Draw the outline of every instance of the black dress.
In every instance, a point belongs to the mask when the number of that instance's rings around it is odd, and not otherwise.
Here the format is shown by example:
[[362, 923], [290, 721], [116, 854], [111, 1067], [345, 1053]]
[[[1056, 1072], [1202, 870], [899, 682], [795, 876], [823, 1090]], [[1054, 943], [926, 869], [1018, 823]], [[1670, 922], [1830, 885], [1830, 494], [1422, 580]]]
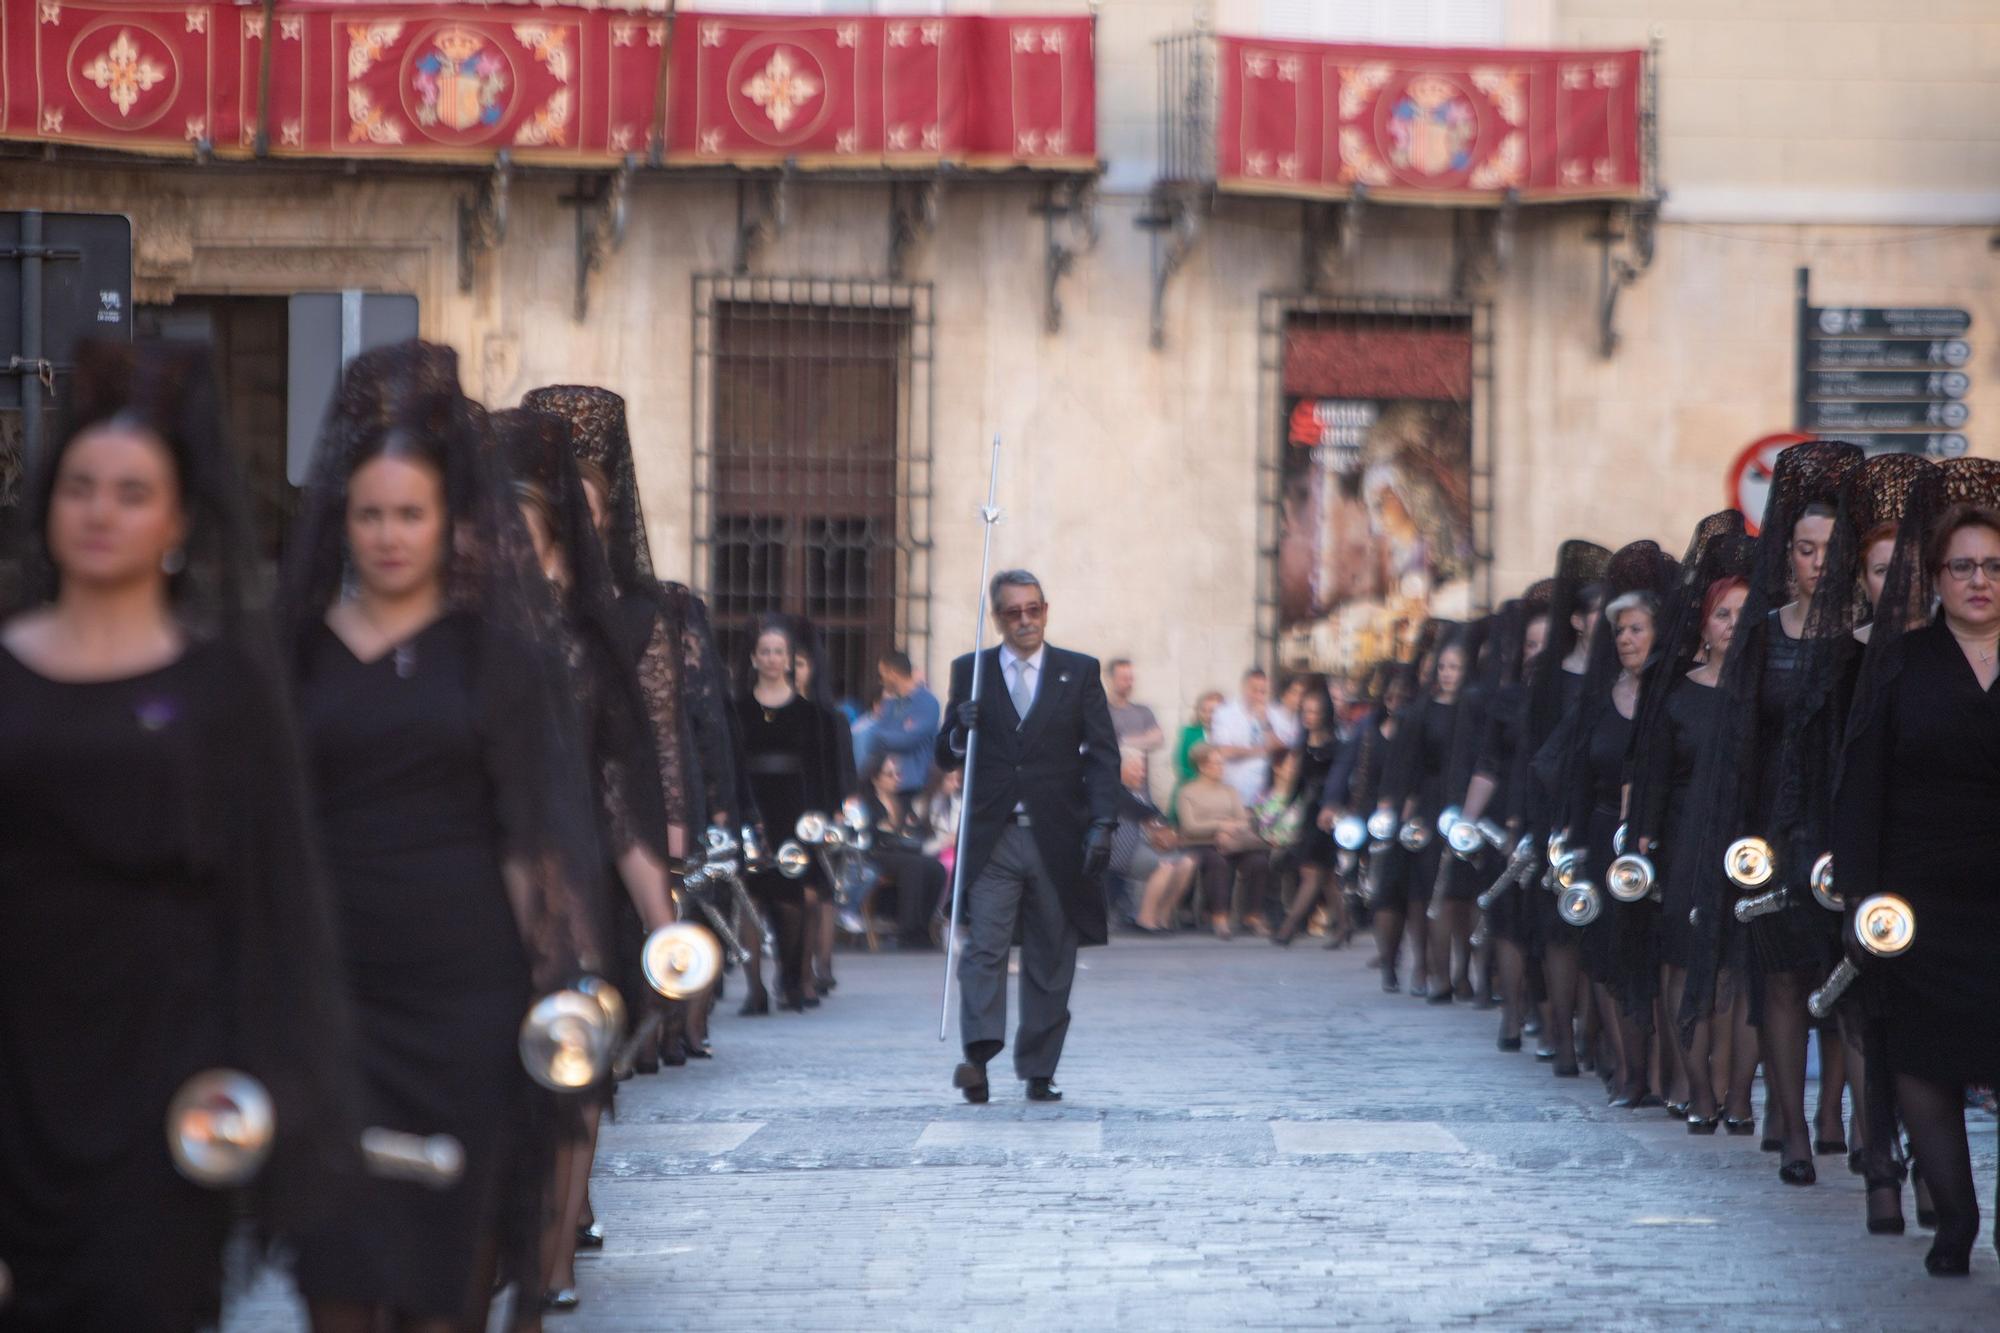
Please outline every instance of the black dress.
[[[1506, 825], [1521, 815], [1517, 762], [1526, 727], [1527, 688], [1523, 683], [1500, 686], [1489, 705], [1480, 750], [1473, 771], [1495, 784], [1487, 805], [1487, 817]], [[1516, 885], [1494, 901], [1486, 914], [1487, 933], [1528, 948], [1531, 934], [1530, 894], [1535, 891], [1532, 878], [1527, 885]], [[1512, 846], [1501, 849], [1500, 862], [1511, 860]], [[1483, 892], [1496, 876], [1487, 875], [1477, 889]]]
[[385, 1305], [410, 1314], [460, 1318], [485, 1307], [489, 1292], [476, 1289], [483, 1252], [501, 1231], [502, 1184], [523, 1144], [536, 1093], [517, 1055], [518, 1028], [532, 997], [528, 965], [502, 876], [502, 833], [486, 731], [512, 710], [488, 694], [503, 672], [481, 673], [478, 624], [468, 615], [449, 613], [375, 661], [361, 662], [329, 627], [317, 626], [306, 646], [297, 693], [355, 1012], [366, 1123], [414, 1133], [453, 1135], [465, 1147], [465, 1175], [449, 1189], [382, 1180], [364, 1182], [339, 1222], [305, 1238], [298, 1263], [298, 1286], [313, 1301]]
[[[840, 763], [834, 716], [796, 693], [782, 708], [766, 708], [748, 691], [737, 700], [736, 711], [744, 742], [744, 771], [756, 809], [760, 812], [769, 844], [774, 849], [793, 837], [800, 816], [811, 811], [838, 820], [844, 793], [838, 777]], [[772, 916], [778, 946], [780, 984], [788, 997], [803, 990], [810, 961], [805, 942], [804, 891], [809, 884], [824, 897], [832, 892], [819, 857], [814, 857], [804, 878], [790, 881], [768, 867], [747, 874], [745, 887]]]
[[1299, 865], [1330, 868], [1334, 865], [1338, 850], [1330, 833], [1320, 828], [1317, 819], [1327, 780], [1334, 768], [1342, 748], [1338, 740], [1331, 737], [1323, 744], [1313, 744], [1308, 737], [1302, 744], [1294, 792], [1294, 802], [1303, 802], [1307, 813], [1299, 837], [1292, 850], [1292, 854]]
[[1910, 903], [1916, 921], [1912, 946], [1900, 957], [1868, 961], [1868, 971], [1879, 980], [1891, 1067], [1944, 1084], [1990, 1083], [2000, 1077], [2000, 887], [1993, 874], [1993, 814], [2000, 801], [2000, 687], [1983, 691], [1948, 628], [1936, 622], [1903, 638], [1904, 662], [1880, 721], [1851, 738], [1835, 833], [1837, 863], [1857, 865], [1855, 880], [1842, 886], [1850, 904], [1866, 893], [1886, 890]]
[[218, 670], [228, 650], [197, 645], [166, 667], [122, 680], [68, 684], [43, 677], [0, 648], [0, 1259], [13, 1271], [13, 1304], [0, 1308], [0, 1327], [16, 1329], [182, 1330], [205, 1325], [219, 1316], [222, 1250], [232, 1199], [182, 1180], [168, 1158], [165, 1112], [178, 1086], [193, 1073], [230, 1062], [221, 1023], [223, 904], [213, 867], [216, 811], [201, 808], [210, 770], [233, 742], [246, 700]]
[[[1528, 761], [1522, 767], [1523, 779], [1528, 788], [1522, 798], [1539, 850], [1544, 850], [1548, 836], [1557, 831], [1564, 816], [1563, 803], [1567, 793], [1557, 793], [1550, 784], [1560, 782], [1545, 762], [1566, 745], [1570, 727], [1580, 724], [1576, 712], [1583, 686], [1583, 672], [1572, 672], [1558, 665], [1559, 722], [1536, 755], [1526, 756]], [[1558, 895], [1542, 889], [1540, 877], [1530, 880], [1530, 896], [1533, 900], [1533, 942], [1536, 950], [1549, 945], [1576, 945], [1576, 931], [1562, 919], [1558, 911]]]
[[[1580, 965], [1590, 979], [1618, 991], [1627, 959], [1626, 934], [1640, 928], [1625, 904], [1616, 903], [1606, 892], [1616, 830], [1621, 818], [1622, 793], [1635, 724], [1607, 700], [1595, 718], [1584, 757], [1590, 810], [1583, 835], [1589, 878], [1599, 887], [1603, 906], [1596, 920], [1581, 929]], [[1654, 915], [1651, 903], [1629, 905], [1634, 909], [1644, 908], [1648, 916]]]
[[[1787, 764], [1781, 752], [1792, 707], [1801, 687], [1806, 643], [1785, 634], [1778, 612], [1772, 611], [1765, 620], [1763, 670], [1760, 679], [1757, 728], [1761, 753], [1755, 801], [1747, 831], [1766, 838], [1777, 851], [1779, 864], [1773, 886], [1781, 882], [1791, 888], [1787, 902], [1782, 909], [1756, 918], [1747, 926], [1751, 955], [1760, 974], [1799, 973], [1818, 981], [1839, 957], [1839, 918], [1812, 899], [1806, 883], [1811, 864], [1801, 864], [1779, 824]], [[1723, 900], [1730, 904], [1740, 892], [1731, 884]]]
[[[1689, 916], [1696, 901], [1695, 880], [1702, 873], [1721, 874], [1720, 869], [1699, 867], [1693, 851], [1699, 832], [1688, 823], [1694, 812], [1693, 787], [1695, 769], [1701, 748], [1716, 732], [1722, 697], [1719, 689], [1682, 678], [1674, 682], [1664, 708], [1664, 723], [1670, 734], [1670, 743], [1660, 748], [1671, 765], [1657, 844], [1650, 852], [1661, 886], [1661, 957], [1664, 964], [1686, 968], [1697, 939]], [[1725, 895], [1711, 893], [1706, 896], [1711, 902]]]
[[1437, 831], [1437, 821], [1447, 802], [1446, 777], [1451, 760], [1452, 744], [1460, 706], [1456, 701], [1445, 703], [1431, 698], [1422, 707], [1418, 724], [1415, 783], [1411, 793], [1416, 799], [1416, 818], [1431, 836], [1422, 851], [1412, 856], [1407, 899], [1411, 913], [1427, 908], [1438, 876], [1441, 858], [1449, 854], [1445, 840]]

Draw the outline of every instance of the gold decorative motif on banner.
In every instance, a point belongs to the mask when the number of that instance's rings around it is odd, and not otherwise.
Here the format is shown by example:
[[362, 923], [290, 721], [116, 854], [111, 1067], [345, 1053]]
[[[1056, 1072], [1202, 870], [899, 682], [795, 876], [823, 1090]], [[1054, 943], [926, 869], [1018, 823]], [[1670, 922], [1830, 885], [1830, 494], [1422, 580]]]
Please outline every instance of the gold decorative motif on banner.
[[121, 29], [109, 48], [83, 67], [81, 74], [107, 93], [109, 99], [123, 117], [127, 117], [144, 96], [168, 77], [169, 71], [141, 53], [129, 30]]
[[742, 86], [742, 94], [762, 110], [777, 131], [784, 131], [797, 116], [804, 105], [820, 95], [822, 88], [818, 80], [798, 69], [787, 51], [780, 49], [774, 51], [765, 67]]

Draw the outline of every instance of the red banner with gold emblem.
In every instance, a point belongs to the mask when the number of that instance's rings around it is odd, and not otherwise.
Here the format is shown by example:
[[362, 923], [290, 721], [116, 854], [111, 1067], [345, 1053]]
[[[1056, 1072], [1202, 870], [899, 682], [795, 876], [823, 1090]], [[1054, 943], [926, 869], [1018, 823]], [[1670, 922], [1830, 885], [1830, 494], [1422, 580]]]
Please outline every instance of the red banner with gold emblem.
[[379, 4], [353, 0], [280, 3], [268, 21], [263, 5], [146, 3], [139, 0], [0, 0], [0, 136], [152, 153], [249, 155], [263, 125], [271, 156], [487, 161], [503, 150], [529, 164], [606, 163], [657, 151], [677, 165], [937, 165], [1085, 169], [1095, 168], [1094, 28], [1089, 18], [840, 18], [667, 14], [650, 4]]
[[1089, 18], [869, 17], [764, 17], [692, 13], [680, 17], [673, 63], [670, 159], [678, 163], [827, 166], [956, 164], [1078, 168], [1095, 167], [1095, 102], [1093, 26]]
[[1217, 178], [1223, 189], [1307, 197], [1344, 196], [1362, 186], [1370, 198], [1410, 202], [1482, 203], [1514, 195], [1523, 200], [1641, 197], [1646, 188], [1641, 119], [1644, 53], [1639, 51], [1547, 51], [1353, 46], [1224, 37], [1218, 39]]

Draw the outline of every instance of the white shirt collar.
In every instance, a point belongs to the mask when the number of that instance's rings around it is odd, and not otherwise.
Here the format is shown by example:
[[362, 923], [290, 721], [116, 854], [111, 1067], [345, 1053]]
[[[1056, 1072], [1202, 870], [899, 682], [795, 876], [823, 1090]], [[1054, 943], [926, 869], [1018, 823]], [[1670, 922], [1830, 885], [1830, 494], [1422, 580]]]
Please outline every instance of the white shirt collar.
[[1002, 647], [1003, 662], [1011, 663], [1017, 668], [1024, 665], [1039, 674], [1041, 672], [1046, 651], [1045, 643], [1029, 658], [1020, 658], [1009, 648]]

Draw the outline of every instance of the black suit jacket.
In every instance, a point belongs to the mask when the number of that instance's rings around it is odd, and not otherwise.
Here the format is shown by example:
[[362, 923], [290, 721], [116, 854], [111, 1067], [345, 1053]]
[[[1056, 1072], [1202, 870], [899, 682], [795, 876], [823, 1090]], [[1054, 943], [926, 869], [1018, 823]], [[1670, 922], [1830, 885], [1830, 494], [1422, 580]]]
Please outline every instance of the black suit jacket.
[[[1025, 805], [1039, 854], [1084, 944], [1104, 944], [1109, 936], [1102, 887], [1083, 875], [1083, 849], [1089, 827], [1094, 821], [1116, 822], [1120, 786], [1118, 745], [1097, 659], [1046, 645], [1036, 696], [1024, 723], [1012, 704], [997, 648], [985, 650], [975, 770], [970, 776], [972, 802], [964, 817], [971, 821], [964, 872], [967, 885], [974, 883], [991, 856], [1016, 804]], [[956, 707], [970, 697], [973, 659], [969, 653], [953, 663], [949, 699], [936, 748], [937, 763], [947, 770], [962, 768], [965, 757], [954, 747]]]

